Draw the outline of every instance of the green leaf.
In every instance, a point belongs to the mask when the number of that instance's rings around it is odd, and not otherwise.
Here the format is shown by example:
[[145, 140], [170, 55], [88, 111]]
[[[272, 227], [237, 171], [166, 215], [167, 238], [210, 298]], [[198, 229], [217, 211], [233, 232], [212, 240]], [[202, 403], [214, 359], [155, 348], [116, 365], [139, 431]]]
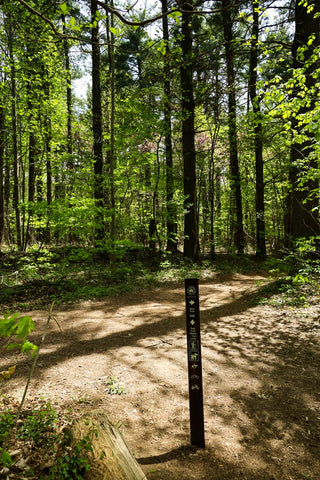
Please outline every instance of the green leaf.
[[182, 13], [178, 11], [174, 12], [172, 12], [167, 16], [173, 18], [177, 24], [180, 24], [180, 18], [182, 15]]
[[34, 323], [30, 316], [22, 316], [24, 317], [20, 317], [17, 326], [16, 332], [15, 332], [18, 338], [26, 338], [27, 335], [35, 329]]
[[6, 467], [6, 466], [10, 466], [12, 463], [12, 459], [9, 453], [6, 451], [2, 449], [0, 449], [0, 466], [2, 463], [2, 465]]
[[0, 320], [0, 336], [9, 336], [14, 334], [15, 324], [15, 317], [8, 317], [8, 316]]
[[62, 14], [66, 15], [68, 12], [68, 7], [66, 3], [64, 3], [60, 5], [60, 9], [62, 13]]
[[31, 357], [34, 357], [38, 351], [38, 347], [30, 342], [29, 341], [25, 341], [22, 345], [21, 348], [21, 352], [23, 352], [27, 354], [31, 353]]

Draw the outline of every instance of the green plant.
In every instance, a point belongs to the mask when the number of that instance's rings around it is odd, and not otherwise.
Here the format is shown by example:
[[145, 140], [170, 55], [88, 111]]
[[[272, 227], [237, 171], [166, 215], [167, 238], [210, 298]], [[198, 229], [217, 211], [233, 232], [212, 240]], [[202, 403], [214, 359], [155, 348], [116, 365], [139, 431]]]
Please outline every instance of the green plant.
[[[0, 336], [9, 339], [3, 346], [8, 350], [18, 348], [22, 352], [36, 356], [39, 348], [25, 338], [34, 330], [34, 323], [30, 316], [21, 316], [17, 313], [13, 314], [9, 313], [0, 319]], [[7, 410], [0, 418], [0, 465], [6, 466], [10, 465], [12, 461], [9, 453], [6, 449], [6, 443], [11, 430], [16, 422], [16, 417], [9, 412]], [[15, 366], [13, 365], [6, 370], [0, 372], [0, 381], [11, 377], [15, 370]]]
[[106, 383], [107, 388], [106, 389], [107, 393], [113, 395], [120, 395], [124, 393], [126, 393], [125, 392], [124, 388], [119, 385], [115, 376], [111, 377], [110, 378]]
[[57, 458], [54, 465], [47, 476], [43, 477], [43, 480], [82, 480], [84, 472], [90, 469], [89, 461], [86, 457], [86, 452], [93, 451], [92, 444], [92, 435], [97, 436], [97, 432], [93, 430], [90, 430], [87, 435], [76, 444], [76, 446], [67, 453], [62, 456]]
[[[66, 446], [69, 442], [67, 435], [58, 434], [58, 415], [51, 406], [50, 402], [46, 402], [30, 412], [22, 412], [20, 421], [10, 440], [14, 442], [22, 441], [32, 449], [40, 448], [42, 452], [45, 448], [46, 453], [51, 455], [62, 450], [60, 447], [63, 447], [64, 454], [55, 458], [54, 464], [46, 475], [40, 476], [41, 480], [82, 480], [84, 472], [89, 470], [89, 462], [86, 456], [87, 452], [92, 451], [92, 440], [93, 436], [97, 436], [97, 431], [91, 428], [86, 436], [77, 443], [73, 448]], [[0, 465], [10, 468], [12, 464], [12, 460], [8, 452], [2, 449], [3, 444], [15, 423], [17, 415], [9, 410], [7, 410], [0, 415], [0, 450], [1, 456]], [[36, 464], [32, 468], [37, 469]]]
[[10, 437], [17, 429], [19, 420], [22, 412], [22, 408], [24, 404], [31, 379], [35, 367], [39, 356], [39, 349], [44, 342], [47, 330], [52, 316], [53, 305], [52, 303], [40, 342], [40, 347], [37, 347], [26, 340], [26, 336], [34, 329], [34, 324], [30, 316], [17, 317], [19, 314], [9, 315], [3, 319], [1, 323], [3, 327], [1, 331], [3, 336], [14, 335], [18, 337], [19, 343], [10, 344], [6, 347], [12, 348], [19, 346], [22, 351], [29, 352], [31, 351], [33, 355], [33, 361], [29, 371], [29, 375], [25, 386], [21, 401], [16, 415], [15, 415], [13, 423], [9, 427], [3, 439], [2, 445], [0, 449], [0, 464], [5, 466], [11, 463], [11, 458], [9, 453], [7, 450], [8, 444]]
[[0, 447], [2, 444], [3, 440], [6, 436], [8, 431], [12, 426], [13, 425], [15, 416], [8, 410], [7, 410], [0, 414]]
[[[9, 340], [6, 346], [6, 350], [10, 350], [15, 348], [19, 348], [21, 352], [27, 353], [31, 353], [33, 357], [37, 353], [38, 347], [29, 341], [25, 338], [35, 329], [34, 323], [30, 316], [19, 316], [19, 313], [15, 313], [13, 314], [9, 313], [0, 319], [0, 337], [7, 337]], [[14, 336], [17, 340], [14, 342], [11, 341]]]
[[51, 406], [50, 402], [43, 404], [39, 409], [33, 410], [30, 414], [26, 416], [22, 424], [18, 428], [16, 433], [16, 437], [23, 440], [32, 440], [37, 443], [44, 439], [48, 439], [48, 430], [53, 429], [57, 421], [57, 415]]
[[10, 454], [2, 447], [7, 438], [10, 432], [15, 421], [15, 416], [8, 409], [0, 415], [0, 467], [2, 464], [5, 468], [11, 465], [12, 461]]

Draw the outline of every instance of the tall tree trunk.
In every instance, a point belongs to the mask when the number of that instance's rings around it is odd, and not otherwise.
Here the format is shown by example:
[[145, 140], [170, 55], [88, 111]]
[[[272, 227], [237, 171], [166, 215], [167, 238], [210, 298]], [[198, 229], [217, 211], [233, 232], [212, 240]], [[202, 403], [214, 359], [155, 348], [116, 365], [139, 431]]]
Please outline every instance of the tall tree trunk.
[[72, 189], [72, 180], [70, 177], [72, 173], [74, 168], [73, 155], [73, 149], [72, 126], [72, 94], [71, 75], [69, 47], [68, 42], [67, 35], [67, 31], [65, 23], [65, 15], [62, 15], [63, 32], [65, 36], [63, 41], [64, 61], [65, 65], [66, 81], [66, 94], [67, 116], [67, 159], [68, 175], [70, 183], [67, 187]]
[[[108, 203], [107, 207], [111, 212], [110, 238], [112, 242], [115, 240], [116, 232], [115, 191], [114, 173], [115, 169], [115, 69], [114, 46], [115, 39], [113, 31], [114, 27], [114, 17], [113, 12], [109, 14], [106, 10], [107, 21], [108, 43], [108, 49], [109, 69], [108, 73], [109, 87], [109, 97], [110, 111], [109, 115], [110, 133], [110, 137], [109, 148], [107, 152], [107, 173], [109, 182]], [[115, 7], [112, 0], [110, 2], [111, 8]]]
[[13, 241], [12, 236], [10, 220], [10, 199], [11, 201], [10, 195], [11, 191], [10, 186], [11, 171], [12, 172], [10, 163], [8, 155], [6, 155], [5, 159], [5, 163], [4, 170], [5, 168], [4, 191], [4, 204], [5, 214], [4, 219], [5, 225], [4, 234], [5, 242], [10, 243]]
[[[295, 0], [295, 34], [292, 47], [293, 69], [303, 69], [305, 77], [305, 86], [308, 92], [312, 92], [308, 98], [308, 93], [304, 92], [300, 86], [296, 84], [293, 94], [293, 98], [301, 98], [301, 105], [296, 115], [292, 117], [293, 141], [291, 147], [291, 154], [289, 176], [289, 190], [287, 198], [287, 209], [285, 223], [286, 246], [291, 247], [295, 239], [303, 237], [309, 238], [320, 234], [318, 209], [319, 205], [319, 183], [316, 176], [310, 176], [310, 171], [319, 169], [314, 149], [316, 140], [313, 133], [306, 129], [306, 125], [299, 122], [307, 112], [311, 112], [314, 108], [319, 95], [318, 78], [312, 74], [319, 68], [319, 56], [317, 61], [310, 61], [316, 47], [320, 47], [320, 23], [318, 17], [320, 13], [320, 3], [316, 0], [310, 1], [307, 6], [303, 1]], [[312, 43], [308, 43], [311, 35], [315, 35]], [[304, 48], [303, 55], [299, 54], [299, 48]], [[299, 141], [299, 136], [305, 136], [303, 142]], [[309, 5], [313, 5], [313, 9], [309, 11]]]
[[5, 107], [1, 101], [0, 110], [0, 248], [4, 240], [4, 226], [5, 212], [4, 191], [4, 154], [5, 132]]
[[186, 3], [182, 0], [179, 3], [182, 9], [182, 15], [181, 30], [182, 34], [181, 43], [182, 54], [181, 77], [182, 113], [182, 147], [183, 159], [184, 181], [184, 208], [185, 212], [184, 219], [184, 256], [193, 260], [197, 259], [199, 252], [199, 238], [198, 229], [197, 206], [196, 171], [195, 132], [194, 122], [195, 116], [195, 109], [193, 87], [193, 70], [192, 47], [192, 15], [191, 11], [193, 10], [192, 0]]
[[210, 231], [210, 257], [212, 261], [216, 259], [216, 253], [215, 251], [216, 245], [214, 228], [215, 220], [215, 198], [218, 199], [218, 192], [215, 187], [215, 177], [217, 174], [217, 170], [215, 164], [214, 156], [216, 143], [220, 125], [216, 124], [213, 130], [210, 130], [211, 146], [210, 150], [209, 171], [209, 179], [208, 177], [209, 185], [208, 197], [209, 205]]
[[103, 209], [104, 205], [103, 182], [103, 147], [102, 124], [101, 80], [100, 79], [101, 61], [99, 39], [99, 30], [97, 16], [98, 9], [97, 0], [91, 0], [91, 17], [93, 25], [91, 31], [92, 55], [92, 120], [93, 142], [94, 170], [94, 194], [96, 213], [95, 240], [96, 244], [101, 244], [104, 237], [104, 216]]
[[177, 211], [176, 206], [174, 203], [174, 187], [173, 164], [172, 139], [171, 118], [171, 83], [170, 79], [171, 75], [169, 37], [168, 18], [165, 14], [168, 10], [167, 0], [161, 0], [163, 17], [162, 21], [163, 33], [163, 39], [165, 44], [164, 63], [164, 99], [163, 103], [164, 123], [166, 170], [166, 202], [167, 218], [166, 222], [167, 234], [167, 250], [174, 253], [177, 252]]
[[[36, 141], [34, 128], [35, 127], [31, 126], [29, 134], [29, 146], [28, 169], [28, 215], [26, 231], [24, 237], [24, 242], [23, 249], [25, 250], [28, 243], [33, 243], [34, 239], [34, 230], [30, 227], [33, 215], [34, 210], [34, 206], [36, 186]], [[29, 116], [29, 124], [33, 125], [32, 113]], [[28, 108], [32, 108], [29, 104]]]
[[12, 118], [11, 122], [12, 134], [13, 162], [13, 206], [15, 214], [16, 234], [16, 242], [19, 249], [22, 250], [21, 221], [20, 217], [19, 196], [19, 178], [18, 155], [18, 141], [17, 118], [17, 111], [16, 72], [15, 61], [13, 51], [13, 32], [10, 17], [8, 20], [8, 46], [10, 63], [11, 85], [11, 114]]
[[243, 254], [244, 250], [243, 218], [242, 207], [242, 198], [239, 166], [238, 153], [237, 128], [236, 99], [234, 60], [235, 53], [234, 49], [233, 24], [231, 17], [231, 10], [232, 4], [230, 0], [222, 0], [222, 15], [224, 35], [227, 73], [228, 101], [228, 124], [229, 138], [230, 160], [230, 173], [231, 193], [232, 197], [231, 202], [231, 216], [236, 218], [234, 230], [235, 238], [235, 244], [238, 254]]
[[254, 138], [255, 154], [256, 190], [255, 202], [256, 218], [256, 256], [263, 259], [266, 255], [265, 222], [264, 187], [264, 167], [263, 158], [262, 123], [260, 101], [257, 91], [257, 77], [258, 55], [259, 20], [259, 12], [260, 0], [252, 0], [252, 17], [253, 19], [252, 28], [250, 60], [249, 85], [249, 93], [252, 105], [254, 116]]

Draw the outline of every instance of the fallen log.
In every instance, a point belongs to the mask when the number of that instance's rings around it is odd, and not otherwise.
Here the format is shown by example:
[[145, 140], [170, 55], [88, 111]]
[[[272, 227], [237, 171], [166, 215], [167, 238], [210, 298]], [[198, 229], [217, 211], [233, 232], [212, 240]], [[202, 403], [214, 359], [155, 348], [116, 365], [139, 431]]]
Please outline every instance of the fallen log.
[[84, 478], [90, 480], [148, 480], [131, 452], [125, 439], [117, 427], [112, 424], [105, 413], [98, 410], [93, 410], [79, 419], [74, 421], [68, 432], [71, 447], [76, 445], [85, 438], [88, 438], [92, 448], [86, 454], [90, 467], [89, 471], [85, 473]]

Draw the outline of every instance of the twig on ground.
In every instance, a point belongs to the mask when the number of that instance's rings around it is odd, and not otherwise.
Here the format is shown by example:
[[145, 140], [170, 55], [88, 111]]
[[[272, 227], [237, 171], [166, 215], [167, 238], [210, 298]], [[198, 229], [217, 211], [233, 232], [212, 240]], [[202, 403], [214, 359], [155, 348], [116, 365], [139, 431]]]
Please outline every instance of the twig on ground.
[[160, 339], [159, 338], [160, 342], [157, 342], [157, 343], [146, 346], [143, 348], [149, 348], [163, 344], [173, 345], [170, 342]]

